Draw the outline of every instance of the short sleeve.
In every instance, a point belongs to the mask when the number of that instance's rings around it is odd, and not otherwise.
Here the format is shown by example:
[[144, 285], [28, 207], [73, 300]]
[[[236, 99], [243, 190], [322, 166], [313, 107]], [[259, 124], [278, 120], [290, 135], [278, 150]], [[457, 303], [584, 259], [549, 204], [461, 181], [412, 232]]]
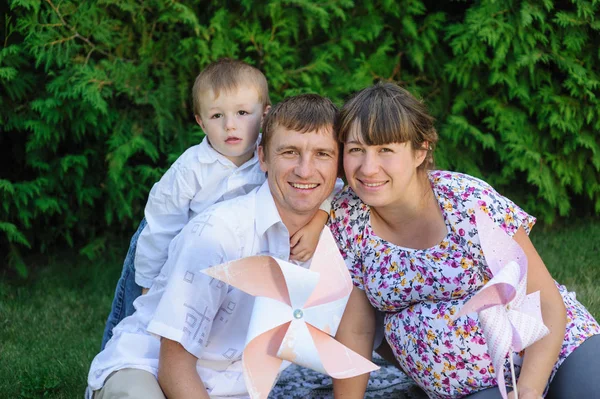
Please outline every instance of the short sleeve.
[[[472, 215], [476, 206], [483, 211], [500, 227], [509, 235], [513, 236], [521, 226], [528, 235], [536, 221], [536, 218], [530, 215], [512, 201], [499, 193], [487, 183], [479, 179], [466, 175], [462, 175], [464, 181], [461, 185], [461, 196], [469, 208], [468, 213]], [[472, 217], [471, 223], [475, 223], [474, 216]]]
[[212, 218], [210, 213], [200, 215], [189, 222], [169, 248], [169, 257], [165, 266], [156, 280], [149, 294], [156, 289], [164, 291], [148, 327], [149, 332], [178, 342], [189, 352], [199, 358], [207, 344], [213, 321], [228, 293], [228, 284], [211, 284], [212, 278], [202, 272], [202, 270], [228, 261], [228, 247], [238, 247], [239, 243], [235, 238], [235, 234], [224, 227], [226, 224]]
[[343, 180], [339, 179], [336, 179], [335, 185], [333, 191], [329, 197], [322, 203], [319, 209], [323, 210], [324, 211], [329, 214], [331, 210], [331, 201], [332, 203], [334, 197], [344, 188], [344, 184]]
[[336, 194], [331, 204], [331, 209], [329, 223], [329, 227], [350, 273], [354, 285], [364, 291], [364, 275], [362, 258], [361, 253], [362, 232], [365, 227], [360, 216], [364, 213], [363, 205], [353, 193], [349, 187]]

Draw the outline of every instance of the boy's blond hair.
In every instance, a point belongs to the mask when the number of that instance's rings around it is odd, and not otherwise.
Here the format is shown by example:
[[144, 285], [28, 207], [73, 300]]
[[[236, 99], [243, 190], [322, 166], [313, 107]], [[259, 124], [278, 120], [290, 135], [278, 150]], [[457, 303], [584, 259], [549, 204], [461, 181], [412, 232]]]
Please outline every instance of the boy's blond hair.
[[200, 116], [201, 106], [200, 96], [208, 90], [212, 90], [217, 98], [222, 91], [229, 92], [236, 90], [240, 87], [245, 86], [252, 86], [257, 90], [258, 96], [264, 107], [271, 105], [268, 90], [268, 86], [266, 78], [262, 72], [256, 68], [242, 61], [228, 58], [223, 58], [208, 65], [197, 77], [192, 90], [194, 114]]

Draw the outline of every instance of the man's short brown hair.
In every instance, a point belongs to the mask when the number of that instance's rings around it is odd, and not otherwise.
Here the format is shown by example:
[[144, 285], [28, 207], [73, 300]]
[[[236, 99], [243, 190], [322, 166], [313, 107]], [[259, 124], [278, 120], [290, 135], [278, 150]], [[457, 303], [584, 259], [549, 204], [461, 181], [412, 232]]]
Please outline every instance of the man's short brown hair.
[[261, 145], [266, 154], [268, 145], [277, 127], [282, 127], [286, 129], [304, 133], [315, 131], [325, 128], [332, 129], [338, 110], [330, 99], [314, 94], [302, 94], [296, 96], [288, 97], [273, 107], [263, 121]]
[[265, 107], [271, 104], [268, 91], [268, 86], [266, 78], [262, 72], [256, 68], [242, 61], [228, 58], [223, 58], [208, 65], [197, 77], [193, 86], [192, 92], [194, 113], [200, 115], [202, 105], [200, 99], [201, 94], [211, 89], [214, 93], [217, 98], [221, 92], [231, 92], [243, 86], [253, 86], [257, 91], [259, 99]]

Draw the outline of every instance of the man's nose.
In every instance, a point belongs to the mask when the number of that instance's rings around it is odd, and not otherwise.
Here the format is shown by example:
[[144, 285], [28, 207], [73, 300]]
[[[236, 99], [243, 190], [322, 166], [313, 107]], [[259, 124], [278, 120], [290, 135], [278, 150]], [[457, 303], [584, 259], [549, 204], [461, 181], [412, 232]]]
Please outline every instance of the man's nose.
[[298, 158], [298, 162], [295, 169], [296, 176], [303, 178], [307, 178], [311, 176], [314, 170], [314, 162], [311, 156], [301, 156]]

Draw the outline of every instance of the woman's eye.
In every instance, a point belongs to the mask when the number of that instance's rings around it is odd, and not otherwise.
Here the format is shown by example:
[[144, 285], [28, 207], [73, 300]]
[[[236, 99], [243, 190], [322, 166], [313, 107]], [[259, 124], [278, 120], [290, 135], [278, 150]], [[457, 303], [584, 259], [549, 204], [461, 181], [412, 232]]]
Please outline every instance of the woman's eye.
[[357, 147], [353, 148], [348, 149], [348, 152], [351, 153], [355, 153], [362, 152], [362, 149]]

